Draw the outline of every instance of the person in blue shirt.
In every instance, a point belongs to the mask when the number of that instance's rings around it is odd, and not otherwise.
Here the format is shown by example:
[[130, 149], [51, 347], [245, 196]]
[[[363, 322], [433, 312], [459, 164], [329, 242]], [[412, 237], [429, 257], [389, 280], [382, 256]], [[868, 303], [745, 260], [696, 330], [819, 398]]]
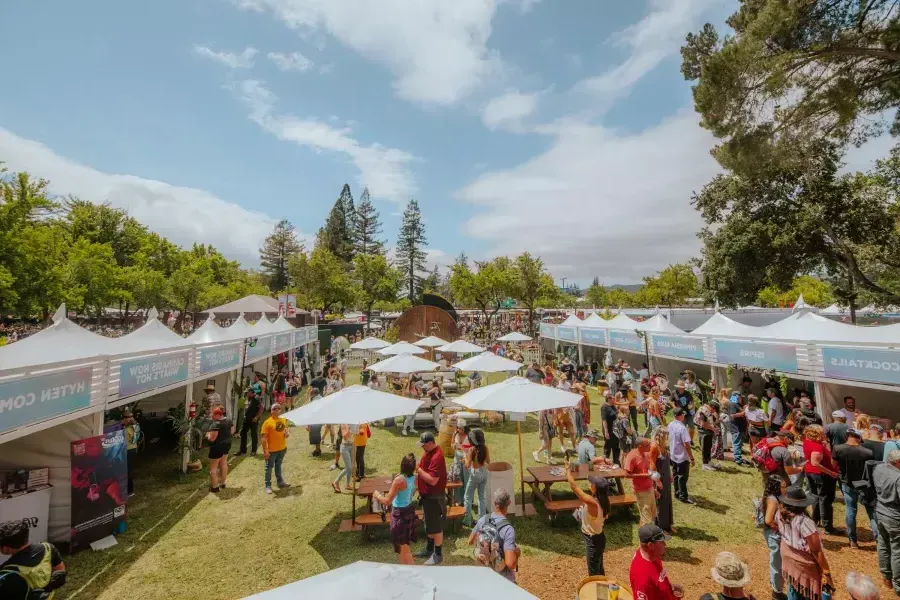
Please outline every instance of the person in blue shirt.
[[417, 519], [412, 501], [412, 496], [415, 489], [415, 472], [417, 463], [415, 455], [410, 453], [401, 459], [400, 472], [393, 480], [389, 492], [385, 495], [377, 491], [373, 493], [373, 498], [385, 507], [390, 506], [390, 526], [391, 536], [395, 551], [399, 554], [399, 563], [410, 565], [415, 563], [409, 544], [417, 542]]

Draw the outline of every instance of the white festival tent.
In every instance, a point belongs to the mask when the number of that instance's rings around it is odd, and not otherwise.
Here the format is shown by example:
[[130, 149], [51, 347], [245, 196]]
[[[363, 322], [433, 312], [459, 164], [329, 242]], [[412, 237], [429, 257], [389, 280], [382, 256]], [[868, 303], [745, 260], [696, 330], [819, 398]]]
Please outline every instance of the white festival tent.
[[849, 308], [841, 307], [835, 303], [820, 311], [819, 312], [820, 315], [838, 315], [849, 314]]
[[497, 355], [489, 351], [486, 351], [478, 355], [463, 360], [452, 365], [453, 368], [461, 371], [500, 372], [515, 372], [524, 366], [523, 364]]
[[427, 351], [419, 347], [404, 341], [401, 341], [388, 346], [377, 351], [377, 353], [386, 356], [405, 354], [423, 354]]
[[389, 343], [374, 337], [370, 336], [350, 345], [350, 350], [378, 350], [390, 346]]
[[451, 566], [436, 568], [423, 566], [393, 565], [359, 561], [277, 588], [251, 596], [244, 600], [293, 600], [297, 598], [326, 598], [330, 600], [382, 600], [388, 598], [395, 600], [479, 600], [483, 598], [502, 598], [506, 600], [537, 600], [535, 597], [491, 569], [478, 566]]
[[114, 353], [125, 354], [140, 352], [148, 352], [168, 349], [191, 345], [193, 342], [176, 334], [158, 319], [158, 313], [154, 307], [148, 313], [146, 323], [137, 329], [123, 336], [110, 339]]
[[564, 326], [572, 326], [577, 327], [582, 325], [583, 321], [574, 314], [567, 316], [567, 318], [559, 325]]
[[430, 371], [440, 368], [439, 364], [419, 357], [407, 354], [399, 354], [369, 366], [368, 370], [378, 373], [390, 373], [407, 374], [419, 372]]
[[430, 348], [434, 348], [446, 345], [450, 343], [436, 336], [430, 336], [412, 343], [416, 346]]
[[484, 352], [486, 349], [470, 342], [460, 339], [446, 345], [438, 347], [437, 350], [441, 352], [462, 354], [466, 354]]
[[599, 316], [597, 313], [591, 313], [585, 320], [581, 322], [578, 326], [584, 328], [608, 328], [608, 321]]
[[227, 329], [220, 326], [215, 322], [215, 315], [211, 312], [202, 325], [189, 335], [187, 340], [195, 344], [203, 344], [219, 342], [229, 339]]
[[245, 297], [201, 312], [205, 313], [216, 313], [221, 314], [244, 313], [248, 314], [255, 313], [259, 313], [278, 314], [279, 310], [278, 305], [278, 301], [270, 297], [259, 295], [249, 295]]
[[692, 335], [703, 336], [726, 336], [735, 337], [746, 336], [752, 338], [757, 333], [758, 328], [740, 323], [718, 312], [716, 312], [712, 317], [691, 332]]
[[684, 335], [687, 333], [673, 324], [659, 313], [658, 313], [651, 318], [645, 321], [636, 323], [635, 328], [637, 330], [649, 333], [667, 333], [679, 335]]
[[505, 342], [524, 342], [531, 341], [532, 338], [526, 335], [522, 334], [518, 332], [511, 332], [499, 338], [498, 337], [498, 341]]

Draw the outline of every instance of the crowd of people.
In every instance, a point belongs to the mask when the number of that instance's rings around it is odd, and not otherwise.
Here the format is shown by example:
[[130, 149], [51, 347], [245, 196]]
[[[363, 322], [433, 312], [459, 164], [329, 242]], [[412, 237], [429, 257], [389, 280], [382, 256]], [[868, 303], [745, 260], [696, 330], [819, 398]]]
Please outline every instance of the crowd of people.
[[[0, 345], [11, 344], [28, 337], [46, 328], [50, 323], [36, 323], [21, 321], [16, 322], [0, 323]], [[111, 338], [119, 337], [131, 332], [135, 328], [131, 325], [111, 324], [100, 324], [85, 322], [77, 323], [86, 330]]]

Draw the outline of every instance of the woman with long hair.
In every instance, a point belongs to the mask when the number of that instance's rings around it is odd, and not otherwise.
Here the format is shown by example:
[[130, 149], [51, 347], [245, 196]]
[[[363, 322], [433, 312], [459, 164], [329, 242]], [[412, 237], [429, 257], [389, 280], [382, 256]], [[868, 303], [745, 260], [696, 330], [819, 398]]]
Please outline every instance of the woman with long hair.
[[725, 408], [730, 400], [730, 390], [726, 389], [721, 389], [718, 393], [718, 398], [719, 410], [716, 415], [718, 426], [717, 428], [718, 432], [713, 441], [713, 446], [711, 452], [711, 458], [717, 461], [723, 461], [726, 444], [726, 423]]
[[760, 403], [760, 399], [751, 393], [748, 397], [748, 406], [745, 411], [745, 415], [748, 421], [751, 450], [759, 441], [767, 436], [767, 431], [768, 417], [762, 409]]
[[784, 495], [789, 483], [777, 474], [771, 474], [768, 479], [757, 511], [757, 525], [761, 527], [766, 544], [769, 550], [770, 583], [772, 590], [773, 600], [784, 598], [784, 580], [782, 575], [781, 538], [776, 525], [776, 517], [779, 505], [778, 497]]
[[659, 492], [657, 500], [657, 525], [669, 534], [674, 533], [674, 517], [672, 496], [672, 482], [673, 482], [669, 452], [669, 434], [666, 426], [659, 426], [654, 433], [649, 454], [649, 461], [659, 476], [656, 485]]
[[818, 498], [818, 502], [813, 505], [812, 516], [813, 521], [822, 526], [827, 533], [834, 533], [833, 526], [833, 503], [835, 499], [838, 474], [838, 468], [832, 458], [831, 452], [825, 442], [824, 430], [820, 424], [810, 424], [804, 430], [804, 437], [802, 443], [803, 455], [806, 462], [803, 467], [809, 486], [810, 492]]
[[454, 463], [458, 463], [458, 468], [460, 472], [461, 476], [460, 480], [462, 485], [454, 491], [455, 500], [456, 504], [464, 504], [466, 488], [469, 477], [469, 473], [467, 468], [465, 468], [465, 458], [472, 446], [468, 436], [470, 428], [464, 419], [458, 418], [456, 422], [456, 430], [452, 438], [451, 442], [454, 453]]
[[581, 511], [581, 531], [585, 543], [588, 572], [588, 576], [605, 575], [603, 558], [606, 542], [604, 524], [610, 513], [611, 508], [608, 495], [609, 481], [605, 478], [597, 474], [588, 475], [591, 493], [586, 493], [577, 484], [567, 462], [566, 471], [569, 485], [578, 498], [583, 504]]
[[648, 418], [648, 429], [644, 437], [649, 437], [656, 428], [665, 424], [664, 420], [661, 396], [659, 387], [655, 385], [650, 388], [650, 395], [646, 401], [646, 410]]
[[468, 438], [472, 445], [465, 457], [465, 465], [469, 472], [465, 495], [463, 524], [469, 527], [473, 526], [472, 511], [475, 493], [478, 492], [478, 519], [487, 514], [488, 508], [486, 497], [486, 491], [488, 474], [486, 466], [490, 461], [489, 450], [485, 443], [484, 431], [479, 428], [474, 428], [469, 431]]
[[401, 459], [400, 472], [393, 480], [388, 494], [384, 495], [377, 491], [372, 495], [377, 501], [386, 507], [391, 505], [390, 524], [391, 538], [396, 552], [400, 555], [399, 560], [400, 564], [413, 565], [414, 561], [409, 544], [417, 542], [417, 520], [414, 506], [412, 502], [412, 496], [415, 489], [415, 471], [417, 463], [415, 454], [408, 454]]
[[617, 413], [616, 418], [613, 424], [612, 432], [618, 441], [620, 453], [620, 456], [624, 456], [634, 448], [637, 435], [631, 423], [628, 401], [624, 399], [622, 392], [617, 392], [615, 396], [615, 404]]
[[[411, 376], [410, 378], [403, 381], [402, 395], [409, 398], [417, 399], [421, 399], [421, 393]], [[400, 433], [405, 436], [409, 433], [416, 435], [418, 432], [415, 428], [415, 413], [407, 416], [404, 422]]]
[[785, 581], [788, 585], [788, 599], [793, 600], [820, 600], [823, 586], [834, 586], [828, 561], [825, 556], [821, 538], [814, 522], [807, 513], [806, 507], [816, 503], [816, 498], [808, 495], [800, 487], [790, 486], [779, 498], [779, 508], [775, 519], [781, 538], [782, 573]]
[[541, 442], [541, 446], [532, 453], [533, 457], [536, 462], [541, 462], [541, 453], [543, 453], [545, 462], [549, 465], [552, 461], [552, 441], [554, 432], [552, 410], [543, 410], [538, 412], [538, 419], [539, 423], [538, 432]]

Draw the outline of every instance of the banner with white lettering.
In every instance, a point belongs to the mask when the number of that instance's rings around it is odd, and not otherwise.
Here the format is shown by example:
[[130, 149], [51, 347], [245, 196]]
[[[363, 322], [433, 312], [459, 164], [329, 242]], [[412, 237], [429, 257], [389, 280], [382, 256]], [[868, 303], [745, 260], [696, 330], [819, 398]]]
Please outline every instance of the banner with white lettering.
[[[23, 521], [28, 525], [29, 533], [28, 543], [35, 544], [47, 541], [51, 487], [46, 488], [28, 492], [20, 492], [10, 497], [0, 499], [0, 523], [11, 521]], [[10, 557], [0, 552], [0, 565]]]
[[583, 345], [600, 346], [605, 347], [607, 343], [606, 340], [606, 330], [604, 329], [581, 328], [580, 333], [581, 341]]
[[272, 354], [272, 335], [257, 338], [255, 345], [248, 345], [246, 350], [247, 354], [247, 364], [249, 364]]
[[644, 342], [634, 332], [609, 330], [609, 345], [613, 348], [640, 353], [644, 351]]
[[127, 447], [124, 429], [118, 429], [102, 435], [71, 442], [71, 546], [73, 550], [112, 534], [126, 518], [127, 488]]
[[849, 379], [882, 383], [900, 384], [900, 351], [892, 350], [882, 350], [824, 346], [822, 350], [825, 376], [839, 379]]
[[22, 379], [0, 384], [0, 432], [16, 428], [88, 407], [90, 403], [92, 368], [87, 367], [79, 369], [46, 375]]
[[212, 372], [237, 369], [241, 366], [240, 344], [232, 345], [221, 347], [204, 348], [200, 350], [200, 374], [205, 375]]
[[786, 372], [798, 372], [798, 365], [795, 346], [790, 345], [724, 340], [715, 340], [717, 362], [721, 364], [736, 364], [742, 366], [770, 369]]
[[541, 337], [552, 339], [556, 338], [556, 328], [554, 325], [546, 323], [540, 323], [540, 333]]
[[703, 342], [701, 338], [690, 338], [678, 336], [659, 335], [653, 334], [652, 338], [654, 354], [672, 356], [693, 359], [702, 360], [704, 356]]
[[185, 381], [188, 377], [188, 366], [189, 352], [149, 357], [123, 362], [120, 367], [119, 398], [123, 398], [146, 391]]
[[277, 334], [274, 337], [274, 352], [278, 354], [286, 351], [290, 349], [291, 346], [292, 334], [289, 332], [285, 333]]

